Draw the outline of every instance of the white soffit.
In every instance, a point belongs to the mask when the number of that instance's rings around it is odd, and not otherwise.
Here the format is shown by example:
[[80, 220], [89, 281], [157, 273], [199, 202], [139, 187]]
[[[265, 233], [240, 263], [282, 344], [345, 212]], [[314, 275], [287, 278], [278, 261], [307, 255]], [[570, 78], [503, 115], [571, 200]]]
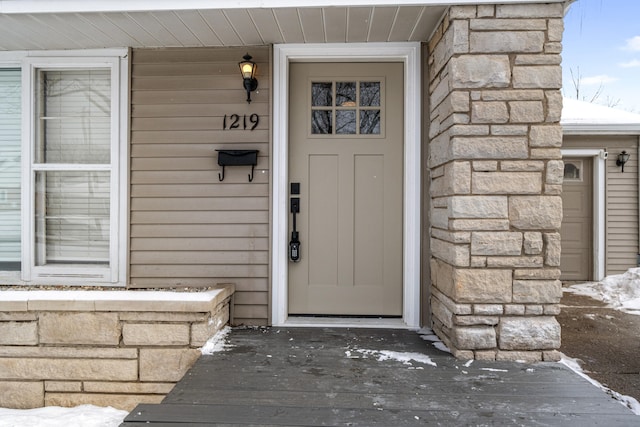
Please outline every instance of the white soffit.
[[215, 9], [106, 12], [0, 14], [0, 51], [23, 50], [87, 49], [121, 47], [145, 48], [170, 47], [244, 46], [289, 43], [340, 43], [426, 41], [447, 8], [439, 6], [364, 6], [360, 7], [326, 7], [260, 9]]
[[[425, 6], [441, 6], [498, 3], [502, 4], [535, 3], [534, 0], [474, 0], [456, 0], [452, 1], [440, 0], [403, 0], [392, 2], [388, 0], [214, 0], [184, 0], [180, 2], [178, 8], [176, 0], [33, 0], [0, 0], [0, 13], [8, 14], [15, 13], [72, 13], [95, 12], [121, 12], [144, 11], [178, 10], [234, 9], [324, 7], [390, 6], [406, 6], [410, 5]], [[546, 0], [545, 3], [560, 3], [566, 0]]]
[[[394, 2], [387, 0], [114, 0], [0, 0], [0, 51], [28, 50], [94, 49], [120, 47], [147, 48], [174, 47], [243, 46], [291, 43], [345, 43], [427, 41], [449, 5], [495, 4], [497, 0], [402, 0]], [[501, 4], [535, 3], [531, 0], [499, 0]], [[545, 0], [552, 3], [560, 3], [565, 0]]]

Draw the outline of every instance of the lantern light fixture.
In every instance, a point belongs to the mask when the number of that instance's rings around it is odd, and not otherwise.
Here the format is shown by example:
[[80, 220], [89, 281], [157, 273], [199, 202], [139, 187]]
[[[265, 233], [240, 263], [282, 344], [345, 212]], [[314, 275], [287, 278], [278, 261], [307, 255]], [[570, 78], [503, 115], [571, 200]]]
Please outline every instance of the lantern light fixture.
[[631, 155], [624, 150], [618, 155], [616, 162], [616, 166], [621, 166], [621, 172], [624, 172], [624, 166], [628, 161]]
[[252, 61], [252, 56], [247, 53], [243, 57], [243, 61], [239, 62], [240, 69], [243, 80], [243, 86], [247, 93], [247, 103], [251, 103], [251, 92], [256, 90], [258, 86], [258, 82], [255, 76], [257, 68], [257, 64]]

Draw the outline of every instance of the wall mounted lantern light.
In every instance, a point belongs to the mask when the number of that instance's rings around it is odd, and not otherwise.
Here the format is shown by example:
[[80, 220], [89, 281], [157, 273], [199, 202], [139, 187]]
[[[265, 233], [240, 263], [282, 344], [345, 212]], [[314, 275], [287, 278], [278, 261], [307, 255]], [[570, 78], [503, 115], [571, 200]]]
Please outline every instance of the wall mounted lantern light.
[[628, 161], [630, 157], [630, 154], [623, 150], [618, 156], [616, 161], [616, 165], [622, 167], [621, 172], [624, 172], [624, 166]]
[[247, 93], [247, 102], [251, 104], [251, 98], [250, 93], [256, 90], [258, 86], [258, 82], [255, 76], [257, 66], [255, 62], [251, 61], [252, 57], [248, 53], [243, 56], [243, 61], [239, 62], [239, 65], [243, 80], [243, 86]]

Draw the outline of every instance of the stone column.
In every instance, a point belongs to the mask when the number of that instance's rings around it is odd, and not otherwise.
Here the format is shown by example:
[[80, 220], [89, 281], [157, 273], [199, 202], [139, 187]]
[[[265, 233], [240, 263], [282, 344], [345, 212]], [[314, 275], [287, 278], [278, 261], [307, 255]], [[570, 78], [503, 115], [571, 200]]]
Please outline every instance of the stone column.
[[560, 270], [560, 228], [562, 216], [561, 192], [563, 171], [561, 156], [562, 129], [559, 124], [562, 106], [560, 58], [564, 5], [560, 3], [539, 4], [452, 6], [429, 42], [428, 68], [430, 109], [429, 158], [431, 208], [430, 219], [433, 329], [457, 357], [498, 360], [557, 360], [561, 328], [556, 320], [561, 295]]

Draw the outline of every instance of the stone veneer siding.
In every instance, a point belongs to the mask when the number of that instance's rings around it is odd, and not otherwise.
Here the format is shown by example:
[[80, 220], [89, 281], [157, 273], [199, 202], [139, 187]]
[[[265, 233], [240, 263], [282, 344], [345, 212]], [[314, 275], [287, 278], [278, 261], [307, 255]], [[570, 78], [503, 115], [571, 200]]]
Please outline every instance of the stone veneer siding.
[[563, 171], [561, 156], [562, 130], [559, 123], [562, 109], [561, 86], [561, 46], [564, 7], [562, 3], [539, 4], [452, 6], [429, 42], [429, 78], [430, 122], [429, 141], [431, 256], [433, 328], [458, 358], [528, 361], [558, 360], [561, 328], [555, 318], [560, 310], [560, 228], [562, 216], [561, 194]]
[[141, 291], [83, 291], [81, 299], [73, 298], [65, 291], [0, 291], [0, 403], [0, 407], [25, 409], [46, 406], [72, 406], [88, 404], [131, 410], [139, 403], [159, 403], [192, 365], [201, 354], [199, 347], [230, 321], [230, 302], [234, 289], [234, 285], [223, 285], [219, 289], [206, 292], [194, 293]]

